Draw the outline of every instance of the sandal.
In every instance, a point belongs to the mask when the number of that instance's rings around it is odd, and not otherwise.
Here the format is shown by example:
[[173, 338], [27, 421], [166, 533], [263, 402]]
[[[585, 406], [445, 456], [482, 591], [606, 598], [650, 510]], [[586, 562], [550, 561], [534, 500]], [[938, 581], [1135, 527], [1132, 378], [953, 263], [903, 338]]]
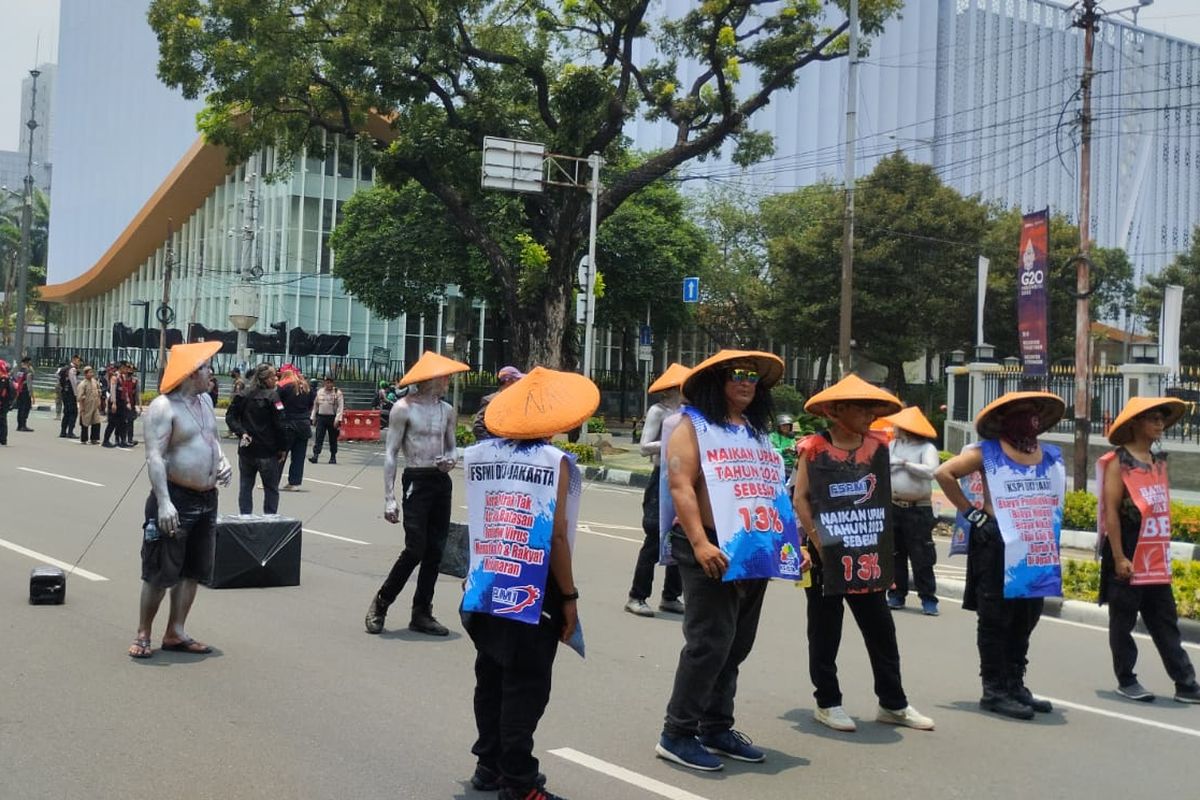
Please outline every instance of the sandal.
[[169, 643], [165, 641], [160, 645], [160, 649], [164, 651], [180, 652], [199, 655], [209, 654], [213, 652], [212, 647], [208, 645], [191, 638]]
[[147, 638], [136, 638], [130, 646], [127, 652], [131, 658], [140, 659], [150, 658], [153, 654], [151, 646], [151, 640]]

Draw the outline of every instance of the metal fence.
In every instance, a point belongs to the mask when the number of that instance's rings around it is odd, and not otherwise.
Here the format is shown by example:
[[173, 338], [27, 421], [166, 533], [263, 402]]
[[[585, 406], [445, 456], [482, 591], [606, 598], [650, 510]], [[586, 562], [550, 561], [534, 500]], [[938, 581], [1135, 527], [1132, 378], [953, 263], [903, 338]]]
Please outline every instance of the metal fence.
[[1200, 444], [1200, 367], [1186, 367], [1176, 373], [1165, 376], [1163, 383], [1163, 391], [1164, 395], [1181, 399], [1186, 403], [1186, 408], [1183, 416], [1178, 423], [1167, 430], [1164, 434], [1164, 439]]
[[[1059, 395], [1067, 406], [1067, 413], [1051, 431], [1058, 433], [1073, 433], [1075, 428], [1073, 409], [1075, 400], [1075, 377], [1073, 369], [1068, 367], [1053, 367], [1047, 375], [1027, 375], [1019, 368], [1002, 368], [1000, 372], [986, 373], [983, 378], [984, 397], [981, 404], [986, 405], [1007, 392], [1018, 391], [1044, 391]], [[1089, 419], [1094, 433], [1105, 433], [1124, 405], [1124, 377], [1114, 368], [1100, 368], [1092, 375]]]

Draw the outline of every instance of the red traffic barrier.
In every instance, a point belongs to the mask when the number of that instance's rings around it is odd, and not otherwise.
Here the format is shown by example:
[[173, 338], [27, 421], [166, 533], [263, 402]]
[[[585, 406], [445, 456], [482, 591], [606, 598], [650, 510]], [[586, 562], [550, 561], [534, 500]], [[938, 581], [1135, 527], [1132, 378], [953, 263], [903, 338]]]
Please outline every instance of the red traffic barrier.
[[380, 439], [380, 412], [376, 410], [345, 410], [343, 414], [343, 422], [339, 430], [339, 439], [343, 441], [375, 441]]

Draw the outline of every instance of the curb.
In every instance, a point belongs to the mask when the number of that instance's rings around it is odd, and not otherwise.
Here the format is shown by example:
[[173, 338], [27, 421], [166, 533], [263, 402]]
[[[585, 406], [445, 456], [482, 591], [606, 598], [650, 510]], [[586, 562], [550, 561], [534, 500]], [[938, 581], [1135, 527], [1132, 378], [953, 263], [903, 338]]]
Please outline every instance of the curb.
[[[1045, 600], [1043, 615], [1077, 623], [1092, 625], [1108, 629], [1108, 612], [1106, 608], [1094, 603], [1048, 596]], [[937, 580], [938, 595], [962, 601], [965, 588], [965, 581], [944, 578], [939, 576]], [[1200, 622], [1189, 619], [1179, 619], [1178, 624], [1183, 641], [1200, 644]], [[1138, 633], [1149, 634], [1140, 618], [1135, 629]]]
[[648, 486], [649, 482], [649, 474], [605, 467], [587, 466], [584, 469], [584, 476], [586, 480], [611, 484], [641, 488]]

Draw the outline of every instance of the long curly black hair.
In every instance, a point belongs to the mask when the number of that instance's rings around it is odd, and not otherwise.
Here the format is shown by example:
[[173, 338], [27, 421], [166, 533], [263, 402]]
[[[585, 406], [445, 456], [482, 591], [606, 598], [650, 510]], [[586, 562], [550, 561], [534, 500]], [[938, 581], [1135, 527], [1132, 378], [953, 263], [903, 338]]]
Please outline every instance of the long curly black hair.
[[[689, 379], [686, 402], [701, 413], [710, 423], [725, 425], [730, 423], [727, 403], [723, 388], [735, 364], [718, 364]], [[766, 436], [771, 430], [775, 412], [769, 387], [760, 382], [756, 386], [755, 396], [742, 414], [751, 430], [758, 436]]]

